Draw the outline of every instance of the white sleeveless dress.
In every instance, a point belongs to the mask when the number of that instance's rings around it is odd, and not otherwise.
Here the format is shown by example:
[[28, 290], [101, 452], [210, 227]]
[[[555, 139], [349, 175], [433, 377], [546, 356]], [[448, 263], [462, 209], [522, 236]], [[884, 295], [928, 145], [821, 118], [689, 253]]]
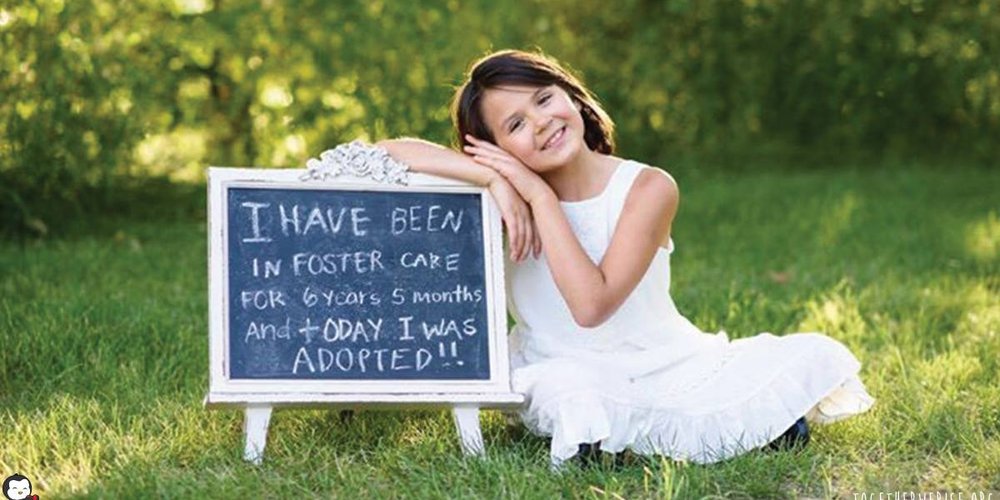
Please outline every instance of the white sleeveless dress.
[[[522, 421], [536, 434], [551, 436], [551, 462], [556, 466], [577, 453], [579, 444], [600, 441], [603, 451], [618, 452], [627, 448], [639, 454], [658, 454], [681, 460], [710, 464], [770, 443], [803, 415], [811, 422], [826, 423], [866, 411], [874, 402], [857, 376], [861, 363], [839, 342], [822, 334], [804, 333], [776, 336], [767, 333], [730, 341], [724, 332], [705, 334], [679, 313], [669, 294], [671, 243], [657, 252], [645, 276], [616, 313], [597, 328], [578, 327], [553, 280], [544, 257], [516, 263], [508, 261], [508, 299], [517, 324], [510, 336], [513, 390], [527, 395], [527, 404], [521, 412]], [[608, 247], [627, 194], [644, 165], [627, 159], [619, 164], [604, 191], [596, 197], [578, 202], [562, 202], [562, 208], [588, 256], [597, 264]]]

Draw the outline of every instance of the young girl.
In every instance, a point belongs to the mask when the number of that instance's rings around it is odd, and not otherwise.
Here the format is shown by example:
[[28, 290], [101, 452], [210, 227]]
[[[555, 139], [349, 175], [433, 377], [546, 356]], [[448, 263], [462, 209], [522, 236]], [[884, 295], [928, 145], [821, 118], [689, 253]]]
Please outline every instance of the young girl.
[[395, 158], [410, 165], [413, 170], [461, 179], [489, 187], [501, 209], [511, 245], [507, 272], [510, 307], [517, 323], [510, 336], [513, 389], [528, 396], [522, 418], [533, 432], [551, 437], [551, 460], [555, 466], [580, 452], [629, 450], [702, 463], [716, 462], [768, 444], [808, 441], [806, 421], [826, 423], [865, 411], [874, 403], [857, 376], [861, 364], [840, 342], [820, 334], [806, 333], [729, 340], [725, 333], [703, 333], [678, 312], [670, 296], [671, 226], [680, 198], [675, 181], [661, 170], [613, 156], [613, 124], [591, 93], [554, 61], [542, 55], [504, 50], [477, 61], [454, 99], [453, 113], [464, 154], [419, 140], [405, 139], [379, 142]]

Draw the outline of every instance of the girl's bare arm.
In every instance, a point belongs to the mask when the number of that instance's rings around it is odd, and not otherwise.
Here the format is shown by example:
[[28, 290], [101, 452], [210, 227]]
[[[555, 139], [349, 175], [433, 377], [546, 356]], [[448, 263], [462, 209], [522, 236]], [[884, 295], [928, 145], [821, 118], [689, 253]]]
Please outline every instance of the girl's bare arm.
[[645, 274], [658, 250], [668, 240], [672, 221], [677, 209], [679, 194], [674, 180], [661, 171], [649, 168], [640, 173], [627, 197], [611, 242], [599, 264], [594, 264], [586, 254], [572, 230], [554, 194], [540, 197], [531, 203], [538, 232], [541, 238], [551, 273], [575, 320], [580, 326], [594, 327], [603, 323], [617, 311]]
[[478, 164], [467, 155], [428, 141], [412, 138], [402, 138], [379, 141], [376, 145], [385, 149], [395, 159], [406, 164], [414, 171], [463, 181], [488, 188], [492, 196], [500, 209], [504, 223], [507, 228], [511, 260], [524, 260], [532, 251], [537, 256], [541, 251], [541, 241], [538, 237], [534, 227], [530, 208], [508, 181], [492, 169]]
[[466, 155], [440, 145], [424, 140], [412, 138], [401, 138], [380, 141], [375, 144], [387, 150], [392, 157], [408, 165], [415, 171], [463, 181], [486, 187], [492, 182], [501, 176], [491, 169], [478, 164]]
[[593, 327], [600, 325], [617, 311], [645, 274], [656, 252], [667, 241], [679, 199], [676, 183], [669, 175], [656, 169], [646, 168], [637, 177], [627, 197], [611, 242], [600, 263], [595, 264], [585, 252], [568, 222], [557, 197], [548, 184], [516, 158], [494, 144], [468, 137], [472, 145], [465, 147], [477, 162], [496, 170], [509, 180], [531, 207], [537, 229], [552, 276], [574, 319], [580, 326]]

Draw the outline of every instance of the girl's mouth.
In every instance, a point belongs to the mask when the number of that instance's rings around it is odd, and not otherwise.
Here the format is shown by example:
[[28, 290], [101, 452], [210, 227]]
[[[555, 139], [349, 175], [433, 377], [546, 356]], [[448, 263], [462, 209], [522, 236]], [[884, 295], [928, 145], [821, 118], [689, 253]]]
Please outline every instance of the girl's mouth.
[[541, 149], [544, 150], [560, 145], [562, 141], [561, 140], [565, 133], [565, 124], [551, 136], [545, 143]]

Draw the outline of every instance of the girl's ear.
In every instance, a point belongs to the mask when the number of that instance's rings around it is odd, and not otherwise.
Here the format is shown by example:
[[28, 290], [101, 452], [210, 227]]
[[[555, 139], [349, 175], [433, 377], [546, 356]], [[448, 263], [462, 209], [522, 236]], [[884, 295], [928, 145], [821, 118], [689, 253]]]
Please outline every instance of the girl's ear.
[[578, 99], [574, 99], [573, 101], [575, 106], [578, 111], [582, 111], [583, 107], [583, 103], [579, 100]]

